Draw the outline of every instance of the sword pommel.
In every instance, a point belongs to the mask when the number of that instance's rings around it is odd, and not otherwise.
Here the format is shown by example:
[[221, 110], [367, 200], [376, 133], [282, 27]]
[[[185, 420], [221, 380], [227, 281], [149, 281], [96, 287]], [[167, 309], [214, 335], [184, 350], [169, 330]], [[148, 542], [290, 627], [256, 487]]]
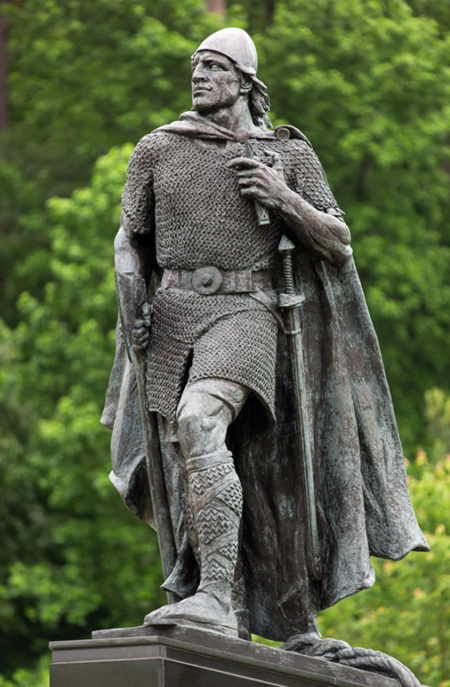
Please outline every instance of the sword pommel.
[[290, 255], [296, 246], [293, 243], [289, 238], [284, 235], [283, 235], [279, 243], [278, 248], [279, 253], [284, 257], [286, 255]]

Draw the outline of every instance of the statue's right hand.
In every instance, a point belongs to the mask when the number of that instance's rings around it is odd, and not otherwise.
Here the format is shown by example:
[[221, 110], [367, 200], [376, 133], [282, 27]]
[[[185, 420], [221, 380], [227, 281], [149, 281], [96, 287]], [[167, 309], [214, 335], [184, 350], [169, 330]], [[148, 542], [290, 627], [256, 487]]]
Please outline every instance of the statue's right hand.
[[149, 330], [151, 323], [151, 307], [146, 301], [141, 308], [139, 314], [136, 318], [133, 333], [133, 347], [137, 350], [142, 350], [148, 347], [149, 339]]
[[149, 341], [149, 328], [145, 320], [141, 319], [136, 319], [133, 331], [133, 348], [136, 350], [143, 350], [147, 348]]

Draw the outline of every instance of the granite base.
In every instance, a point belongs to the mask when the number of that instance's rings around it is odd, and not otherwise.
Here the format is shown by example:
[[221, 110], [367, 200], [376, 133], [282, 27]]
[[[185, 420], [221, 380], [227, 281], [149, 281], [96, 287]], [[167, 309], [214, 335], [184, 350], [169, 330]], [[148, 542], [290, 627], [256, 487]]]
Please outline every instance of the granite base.
[[91, 640], [52, 642], [53, 660], [50, 670], [50, 687], [264, 687], [313, 687], [332, 685], [339, 687], [398, 687], [397, 681], [383, 676], [331, 663], [321, 659], [308, 657], [259, 644], [225, 637], [219, 634], [180, 626], [160, 626], [96, 631]]

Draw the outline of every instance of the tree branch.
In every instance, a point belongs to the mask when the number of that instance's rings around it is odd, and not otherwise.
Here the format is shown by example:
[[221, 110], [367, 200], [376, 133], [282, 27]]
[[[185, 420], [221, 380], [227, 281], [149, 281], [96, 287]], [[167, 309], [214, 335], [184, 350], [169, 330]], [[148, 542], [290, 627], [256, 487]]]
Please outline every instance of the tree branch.
[[214, 13], [222, 17], [225, 15], [226, 9], [226, 0], [206, 0], [207, 9], [209, 13]]

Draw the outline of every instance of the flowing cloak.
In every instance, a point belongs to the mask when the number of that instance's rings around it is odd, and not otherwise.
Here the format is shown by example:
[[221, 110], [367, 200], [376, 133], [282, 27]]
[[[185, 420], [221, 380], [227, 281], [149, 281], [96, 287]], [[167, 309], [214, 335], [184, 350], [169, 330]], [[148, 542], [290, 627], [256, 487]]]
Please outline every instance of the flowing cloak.
[[[430, 550], [418, 525], [408, 492], [403, 454], [380, 351], [353, 259], [341, 268], [313, 257], [299, 245], [294, 255], [295, 280], [306, 296], [302, 311], [303, 334], [310, 399], [308, 413], [311, 428], [313, 462], [323, 575], [319, 582], [310, 581], [305, 558], [305, 518], [301, 468], [299, 464], [292, 375], [286, 336], [280, 331], [278, 339], [276, 387], [276, 425], [268, 427], [264, 422], [264, 411], [256, 398], [251, 396], [226, 437], [243, 487], [244, 501], [241, 560], [246, 587], [251, 632], [280, 642], [306, 629], [308, 614], [326, 608], [374, 583], [374, 573], [369, 556], [398, 560], [410, 552]], [[110, 380], [102, 423], [113, 430], [111, 479], [130, 510], [151, 526], [155, 526], [149, 490], [141, 421], [135, 375], [118, 332], [116, 356]], [[182, 499], [184, 486], [175, 444], [166, 440], [162, 418], [158, 417], [161, 457], [178, 559], [167, 586], [181, 598], [195, 592], [198, 570], [184, 533]], [[234, 138], [232, 133], [190, 114], [162, 129], [186, 136], [225, 139]], [[292, 135], [307, 140], [295, 127], [288, 127]], [[150, 236], [145, 250], [155, 250]], [[269, 130], [257, 138], [274, 137]]]

